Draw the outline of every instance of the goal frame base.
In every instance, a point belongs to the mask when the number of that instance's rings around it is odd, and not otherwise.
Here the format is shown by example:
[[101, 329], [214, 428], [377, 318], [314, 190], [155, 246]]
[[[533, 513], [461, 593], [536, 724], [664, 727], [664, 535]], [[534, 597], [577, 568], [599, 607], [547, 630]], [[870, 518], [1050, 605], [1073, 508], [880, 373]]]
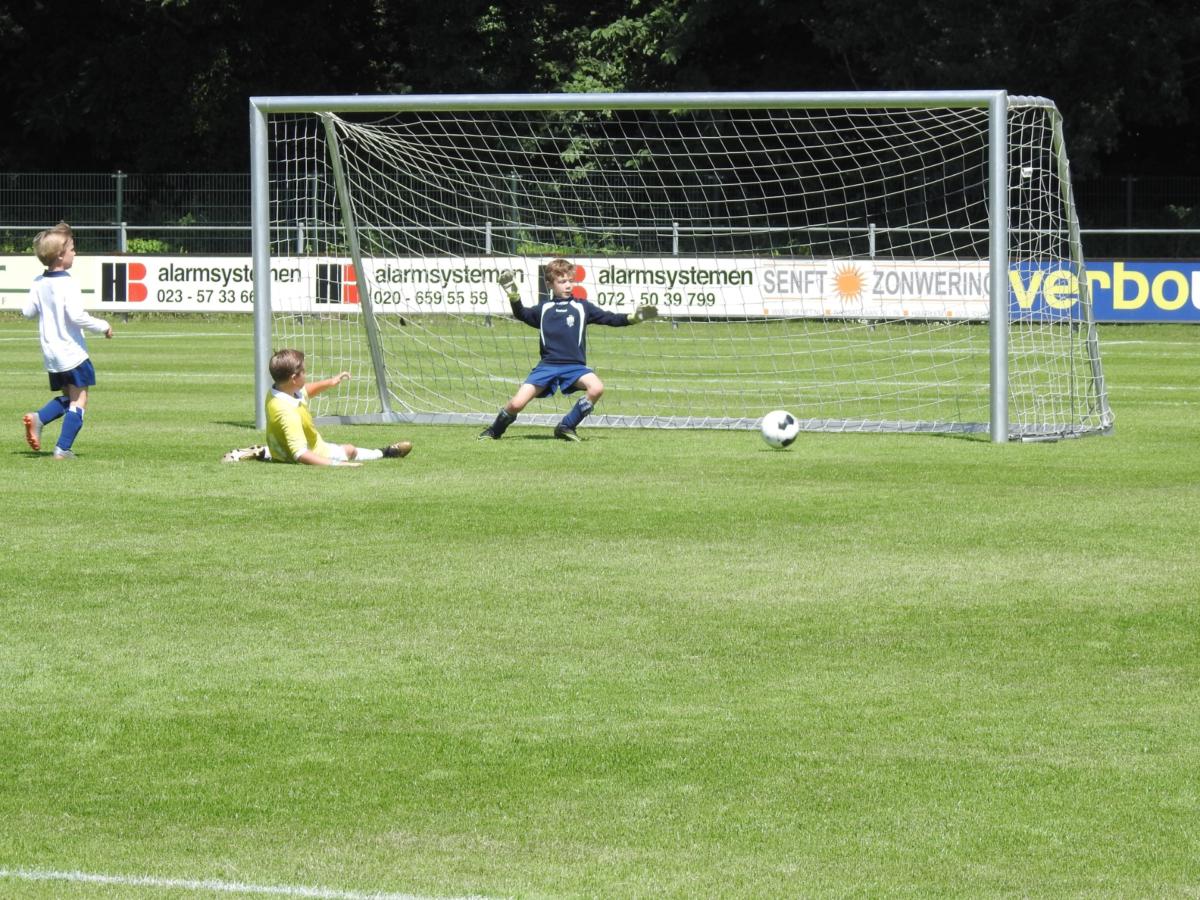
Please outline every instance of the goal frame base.
[[[801, 431], [814, 433], [990, 435], [990, 424], [983, 422], [894, 422], [874, 420], [829, 419], [798, 419]], [[614, 428], [649, 427], [661, 429], [728, 430], [751, 431], [760, 428], [760, 419], [742, 418], [651, 417], [594, 415], [585, 420], [588, 427]], [[411, 413], [390, 412], [344, 416], [314, 416], [316, 425], [459, 425], [488, 426], [495, 419], [495, 414], [463, 413]], [[1007, 439], [1022, 442], [1049, 442], [1086, 437], [1112, 435], [1112, 425], [1102, 429], [1065, 429], [1059, 424], [1027, 424], [1009, 427]], [[533, 413], [520, 415], [518, 424], [509, 427], [536, 426], [553, 427], [561, 421], [562, 414]]]

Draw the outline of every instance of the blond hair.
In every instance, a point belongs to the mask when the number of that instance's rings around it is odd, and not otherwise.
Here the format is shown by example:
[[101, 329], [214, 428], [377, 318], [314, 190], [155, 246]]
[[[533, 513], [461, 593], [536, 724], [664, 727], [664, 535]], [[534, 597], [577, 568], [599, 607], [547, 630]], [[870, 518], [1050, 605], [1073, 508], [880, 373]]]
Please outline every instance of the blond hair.
[[280, 384], [289, 380], [304, 368], [305, 355], [303, 351], [295, 349], [283, 349], [274, 353], [269, 362], [269, 371], [275, 384]]
[[61, 222], [57, 225], [42, 231], [35, 236], [33, 244], [35, 253], [39, 261], [48, 268], [52, 268], [64, 256], [68, 242], [74, 243], [73, 230], [66, 222]]
[[545, 281], [548, 286], [552, 287], [555, 279], [565, 276], [573, 280], [576, 268], [574, 264], [563, 258], [557, 258], [548, 263], [545, 268]]

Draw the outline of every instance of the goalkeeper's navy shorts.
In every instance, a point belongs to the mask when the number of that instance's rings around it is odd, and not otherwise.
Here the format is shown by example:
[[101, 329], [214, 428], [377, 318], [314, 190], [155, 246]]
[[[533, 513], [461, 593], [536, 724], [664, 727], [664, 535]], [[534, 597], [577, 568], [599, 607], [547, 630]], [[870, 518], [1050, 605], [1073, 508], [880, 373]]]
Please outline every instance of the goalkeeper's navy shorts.
[[555, 364], [539, 363], [525, 379], [525, 383], [533, 385], [538, 388], [537, 397], [553, 396], [557, 391], [567, 394], [582, 389], [576, 385], [581, 377], [594, 371], [588, 367], [576, 364]]

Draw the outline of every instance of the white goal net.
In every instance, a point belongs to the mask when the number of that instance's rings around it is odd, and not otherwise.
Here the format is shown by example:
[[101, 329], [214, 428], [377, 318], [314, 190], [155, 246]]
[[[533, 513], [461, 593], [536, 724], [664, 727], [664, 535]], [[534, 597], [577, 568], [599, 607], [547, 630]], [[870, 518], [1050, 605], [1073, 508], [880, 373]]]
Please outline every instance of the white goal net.
[[[513, 318], [497, 276], [513, 269], [524, 304], [539, 301], [544, 264], [560, 256], [576, 264], [576, 294], [613, 312], [655, 304], [661, 318], [632, 328], [588, 330], [588, 361], [608, 387], [588, 425], [753, 428], [769, 409], [788, 409], [810, 430], [991, 432], [993, 440], [1067, 437], [1109, 431], [1111, 424], [1058, 111], [1048, 100], [1006, 97], [990, 95], [644, 95], [522, 97], [266, 98], [255, 100], [254, 160], [258, 402], [271, 349], [304, 349], [314, 378], [348, 369], [356, 377], [312, 401], [318, 421], [489, 423], [538, 359], [538, 332]], [[557, 423], [570, 401], [535, 400], [518, 423]], [[1000, 141], [988, 124], [1002, 122]]]

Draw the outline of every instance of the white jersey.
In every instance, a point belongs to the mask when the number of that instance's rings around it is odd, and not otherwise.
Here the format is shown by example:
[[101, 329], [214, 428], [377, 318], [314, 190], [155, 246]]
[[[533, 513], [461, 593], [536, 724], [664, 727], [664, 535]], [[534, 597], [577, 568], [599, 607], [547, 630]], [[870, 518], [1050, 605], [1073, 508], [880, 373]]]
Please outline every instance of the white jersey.
[[41, 346], [47, 372], [69, 372], [89, 358], [83, 333], [83, 329], [99, 333], [106, 333], [110, 326], [105, 320], [94, 318], [83, 309], [81, 292], [66, 270], [46, 272], [35, 280], [21, 311], [25, 317], [38, 319]]

